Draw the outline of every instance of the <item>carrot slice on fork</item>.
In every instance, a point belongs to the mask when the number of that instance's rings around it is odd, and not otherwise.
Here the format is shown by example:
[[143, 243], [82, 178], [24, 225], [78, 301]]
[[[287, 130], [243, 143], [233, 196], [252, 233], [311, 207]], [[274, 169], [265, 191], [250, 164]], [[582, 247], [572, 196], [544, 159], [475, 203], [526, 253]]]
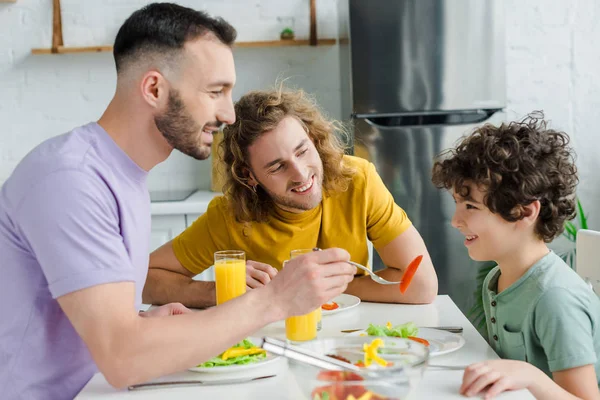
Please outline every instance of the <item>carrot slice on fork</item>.
[[409, 286], [422, 260], [423, 255], [419, 255], [409, 264], [404, 273], [401, 280], [399, 287], [401, 293], [404, 294]]

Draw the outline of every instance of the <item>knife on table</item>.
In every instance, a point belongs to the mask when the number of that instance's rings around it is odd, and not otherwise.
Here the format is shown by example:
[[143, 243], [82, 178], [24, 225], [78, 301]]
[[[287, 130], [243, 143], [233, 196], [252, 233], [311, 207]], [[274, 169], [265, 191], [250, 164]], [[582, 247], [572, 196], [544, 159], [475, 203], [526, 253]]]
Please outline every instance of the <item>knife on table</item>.
[[[434, 329], [447, 331], [453, 333], [462, 333], [463, 331], [463, 327], [459, 326], [440, 326], [438, 327], [424, 327], [422, 328], [430, 329]], [[350, 333], [365, 330], [365, 328], [361, 328], [359, 329], [353, 329], [341, 330], [342, 333]]]
[[240, 378], [232, 379], [210, 380], [206, 381], [198, 380], [185, 380], [175, 381], [155, 382], [151, 382], [132, 385], [128, 387], [128, 390], [132, 390], [156, 388], [176, 387], [199, 386], [206, 386], [225, 385], [245, 383], [274, 377], [276, 375], [269, 375], [252, 378]]

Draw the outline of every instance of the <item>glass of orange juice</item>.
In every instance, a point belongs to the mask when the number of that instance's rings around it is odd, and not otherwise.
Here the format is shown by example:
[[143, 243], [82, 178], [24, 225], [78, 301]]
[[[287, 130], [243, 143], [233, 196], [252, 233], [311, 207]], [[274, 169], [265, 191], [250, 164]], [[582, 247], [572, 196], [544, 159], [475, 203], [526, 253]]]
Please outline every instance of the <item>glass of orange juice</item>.
[[221, 304], [245, 293], [246, 291], [246, 259], [244, 251], [232, 250], [220, 251], [214, 253], [214, 261], [216, 288], [216, 301], [217, 305]]
[[[296, 250], [292, 250], [290, 253], [290, 257], [291, 259], [301, 255], [304, 254], [314, 251], [314, 249], [298, 249]], [[317, 331], [320, 331], [322, 327], [322, 310], [320, 307], [316, 310], [317, 316]]]
[[[286, 337], [288, 340], [297, 342], [315, 339], [317, 334], [317, 326], [320, 321], [321, 313], [321, 308], [319, 307], [318, 309], [304, 315], [288, 317], [285, 321], [286, 333]], [[292, 259], [301, 255], [312, 251], [312, 249], [300, 249], [290, 251], [290, 258]]]

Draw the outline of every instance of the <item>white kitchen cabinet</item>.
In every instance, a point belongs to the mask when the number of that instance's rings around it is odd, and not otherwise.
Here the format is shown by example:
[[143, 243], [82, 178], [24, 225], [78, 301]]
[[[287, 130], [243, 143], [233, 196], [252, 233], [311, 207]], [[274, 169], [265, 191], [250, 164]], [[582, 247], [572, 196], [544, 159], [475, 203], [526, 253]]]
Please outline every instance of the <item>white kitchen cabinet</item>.
[[192, 225], [202, 214], [186, 214], [186, 222], [188, 227]]
[[[215, 281], [214, 268], [212, 266], [206, 270], [192, 279], [196, 280], [209, 281]], [[187, 214], [185, 215], [186, 219], [186, 223], [187, 227], [191, 226], [197, 218], [199, 218], [201, 214]]]
[[174, 238], [186, 229], [186, 222], [185, 215], [180, 214], [180, 215], [152, 215], [151, 226], [150, 249], [151, 252]]
[[[202, 214], [175, 214], [171, 215], [152, 215], [152, 223], [150, 245], [150, 251], [153, 251], [164, 244], [173, 239], [182, 232], [198, 218]], [[212, 267], [195, 277], [193, 280], [214, 281], [214, 272]]]

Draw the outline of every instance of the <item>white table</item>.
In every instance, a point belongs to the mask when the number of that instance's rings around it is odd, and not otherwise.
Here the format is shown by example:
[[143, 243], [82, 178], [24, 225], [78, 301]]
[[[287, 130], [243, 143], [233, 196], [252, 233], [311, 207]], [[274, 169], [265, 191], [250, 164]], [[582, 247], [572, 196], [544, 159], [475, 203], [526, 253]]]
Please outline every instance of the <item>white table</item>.
[[[474, 362], [499, 358], [448, 296], [440, 295], [431, 305], [400, 305], [369, 303], [362, 303], [354, 309], [323, 317], [323, 328], [319, 333], [318, 337], [342, 336], [341, 330], [367, 327], [368, 323], [383, 324], [390, 321], [394, 324], [412, 321], [419, 326], [463, 326], [466, 345], [456, 352], [432, 358], [430, 362], [434, 364], [453, 365], [467, 365]], [[78, 395], [77, 399], [195, 399], [223, 399], [304, 400], [293, 376], [289, 373], [286, 360], [282, 358], [268, 365], [244, 373], [247, 375], [201, 374], [186, 371], [168, 376], [161, 380], [210, 379], [220, 379], [247, 376], [260, 376], [276, 374], [275, 377], [260, 381], [228, 386], [202, 386], [130, 391], [119, 391], [112, 388], [101, 374], [96, 374]], [[426, 371], [413, 399], [441, 400], [466, 399], [458, 393], [462, 378], [463, 371], [430, 369]], [[284, 322], [280, 321], [264, 328], [252, 336], [285, 337]], [[503, 393], [498, 399], [534, 399], [527, 390]]]

